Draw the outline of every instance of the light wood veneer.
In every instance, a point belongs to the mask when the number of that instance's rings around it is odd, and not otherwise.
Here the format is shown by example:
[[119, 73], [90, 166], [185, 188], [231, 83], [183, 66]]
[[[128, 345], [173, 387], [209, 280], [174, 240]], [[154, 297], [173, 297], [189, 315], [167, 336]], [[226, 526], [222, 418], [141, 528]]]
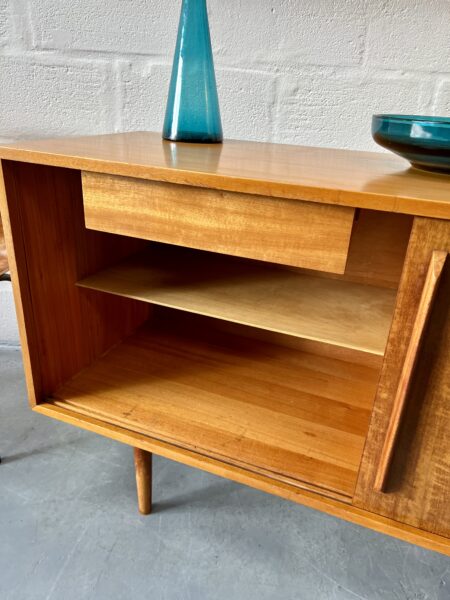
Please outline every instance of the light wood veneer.
[[163, 141], [159, 132], [134, 132], [117, 134], [49, 140], [26, 141], [0, 146], [0, 158], [68, 168], [214, 189], [331, 204], [441, 218], [450, 218], [450, 201], [447, 176], [427, 173], [411, 169], [408, 162], [390, 154], [228, 140], [222, 145], [175, 144]]
[[230, 321], [295, 336], [383, 356], [394, 308], [396, 294], [393, 290], [332, 279], [316, 277], [251, 261], [240, 260], [215, 254], [157, 245], [142, 255], [138, 255], [80, 281], [79, 286]]
[[450, 272], [449, 260], [440, 276], [440, 285], [433, 289], [434, 301], [427, 316], [427, 325], [422, 334], [412, 373], [408, 373], [408, 393], [404, 401], [401, 422], [392, 456], [391, 466], [382, 493], [377, 488], [377, 474], [385, 459], [383, 453], [391, 422], [397, 418], [395, 401], [405, 382], [403, 378], [411, 364], [409, 355], [411, 344], [415, 344], [417, 322], [422, 321], [424, 304], [421, 300], [428, 297], [429, 281], [427, 277], [434, 252], [450, 252], [450, 222], [441, 220], [417, 219], [414, 225], [383, 367], [356, 491], [354, 502], [359, 506], [428, 531], [450, 537]]
[[77, 375], [53, 395], [55, 404], [210, 456], [260, 472], [270, 472], [274, 477], [320, 488], [321, 493], [351, 497], [354, 490], [378, 378], [378, 370], [237, 337], [216, 334], [214, 344], [200, 332], [196, 335], [144, 328]]
[[112, 176], [84, 172], [82, 176], [84, 205], [86, 226], [91, 229], [184, 246], [323, 271], [344, 273], [354, 216], [354, 209], [245, 194], [234, 193]]
[[374, 486], [375, 491], [384, 492], [389, 476], [389, 472], [399, 436], [402, 421], [407, 409], [407, 402], [411, 384], [412, 385], [419, 354], [423, 341], [433, 305], [445, 267], [448, 255], [447, 251], [433, 251], [431, 259], [415, 320], [404, 363], [400, 376], [392, 410], [391, 417], [387, 431]]
[[[30, 403], [38, 412], [134, 446], [140, 511], [151, 510], [151, 452], [157, 453], [445, 553], [450, 553], [450, 453], [449, 449], [450, 271], [447, 261], [431, 295], [427, 293], [426, 277], [432, 255], [450, 252], [450, 178], [416, 171], [392, 155], [228, 141], [222, 146], [195, 146], [162, 142], [158, 134], [131, 133], [87, 138], [25, 142], [1, 148], [0, 208], [12, 276]], [[290, 242], [278, 241], [266, 207], [277, 205], [325, 218], [277, 228], [306, 240], [294, 249], [304, 269], [293, 269], [211, 254], [205, 268], [198, 250], [179, 249], [185, 263], [174, 264], [145, 239], [149, 237], [195, 247], [207, 236], [208, 249], [241, 256], [244, 243], [236, 232], [251, 233], [250, 257], [290, 263]], [[102, 191], [106, 203], [109, 185], [115, 213], [105, 232], [85, 228], [81, 171], [88, 171], [96, 181], [109, 182]], [[126, 231], [137, 238], [119, 236], [121, 201], [140, 220], [157, 214], [147, 211], [154, 195], [147, 190], [157, 190], [165, 218], [155, 223], [143, 222]], [[390, 465], [382, 493], [375, 488], [390, 422], [395, 424]], [[224, 232], [214, 248], [220, 209], [232, 219], [243, 219], [227, 246]], [[323, 241], [324, 257], [310, 246], [324, 224], [337, 238]], [[206, 230], [191, 208], [200, 204], [209, 216]], [[151, 248], [151, 263], [125, 262]], [[193, 226], [188, 232], [189, 215], [179, 220], [176, 213], [189, 205]], [[395, 307], [385, 353], [384, 346], [395, 294]], [[254, 227], [251, 223], [253, 213], [266, 216]], [[168, 196], [175, 218], [167, 219]], [[248, 200], [254, 209], [240, 212]]]
[[133, 331], [148, 318], [150, 310], [148, 305], [113, 296], [102, 295], [78, 288], [76, 282], [87, 275], [139, 250], [141, 241], [86, 230], [84, 226], [80, 172], [31, 164], [2, 161], [4, 187], [0, 186], [0, 205], [4, 222], [22, 344], [26, 379], [31, 403], [37, 404], [73, 375]]
[[348, 521], [400, 539], [450, 556], [450, 545], [447, 538], [408, 525], [360, 508], [338, 499], [333, 498], [275, 479], [271, 476], [253, 472], [244, 467], [229, 464], [220, 460], [208, 457], [138, 433], [55, 405], [47, 402], [36, 406], [33, 410], [37, 413], [109, 438], [121, 443], [146, 450], [192, 467], [201, 469], [225, 478], [309, 507]]

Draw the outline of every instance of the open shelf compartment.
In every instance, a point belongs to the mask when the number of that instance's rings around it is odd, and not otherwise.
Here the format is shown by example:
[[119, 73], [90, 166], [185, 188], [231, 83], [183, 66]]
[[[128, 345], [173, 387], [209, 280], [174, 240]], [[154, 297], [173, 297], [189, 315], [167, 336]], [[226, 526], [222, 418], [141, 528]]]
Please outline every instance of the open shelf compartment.
[[79, 281], [79, 286], [113, 294], [276, 332], [382, 356], [384, 352], [392, 318], [396, 294], [395, 290], [336, 279], [312, 275], [250, 260], [165, 245], [153, 245], [146, 251]]
[[377, 383], [378, 369], [313, 354], [245, 337], [245, 331], [240, 335], [208, 330], [211, 319], [199, 317], [205, 323], [195, 333], [177, 325], [155, 328], [148, 323], [66, 383], [50, 399], [56, 405], [193, 451], [327, 495], [349, 501], [354, 491]]

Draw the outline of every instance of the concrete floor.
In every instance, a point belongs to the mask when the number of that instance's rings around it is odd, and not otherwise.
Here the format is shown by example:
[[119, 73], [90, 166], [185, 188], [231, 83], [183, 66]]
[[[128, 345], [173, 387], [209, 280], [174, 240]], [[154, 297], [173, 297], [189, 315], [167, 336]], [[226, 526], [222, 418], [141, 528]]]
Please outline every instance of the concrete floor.
[[215, 600], [450, 600], [450, 559], [213, 476], [156, 457], [154, 485], [155, 512], [150, 518], [137, 515], [132, 454], [130, 448], [34, 414], [27, 409], [20, 354], [17, 349], [0, 348], [0, 454], [5, 458], [0, 468], [0, 600]]

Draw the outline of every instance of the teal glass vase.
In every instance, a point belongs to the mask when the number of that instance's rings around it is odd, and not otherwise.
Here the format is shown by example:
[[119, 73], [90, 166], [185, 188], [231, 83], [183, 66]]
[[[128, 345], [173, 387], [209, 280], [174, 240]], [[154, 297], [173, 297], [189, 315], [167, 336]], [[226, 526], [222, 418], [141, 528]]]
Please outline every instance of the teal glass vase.
[[163, 131], [163, 138], [172, 141], [203, 143], [219, 143], [223, 141], [223, 135], [213, 58], [206, 0], [183, 0], [179, 27]]

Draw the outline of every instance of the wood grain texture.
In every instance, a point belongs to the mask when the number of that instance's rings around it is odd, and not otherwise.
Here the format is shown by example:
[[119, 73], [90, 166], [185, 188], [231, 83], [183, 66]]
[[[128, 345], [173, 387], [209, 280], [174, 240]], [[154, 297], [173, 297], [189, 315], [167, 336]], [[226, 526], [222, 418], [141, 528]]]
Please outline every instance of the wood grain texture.
[[3, 224], [6, 246], [9, 256], [8, 260], [12, 279], [16, 314], [22, 349], [22, 357], [24, 368], [24, 372], [30, 405], [35, 406], [42, 397], [42, 385], [37, 342], [38, 338], [33, 315], [32, 301], [27, 272], [27, 257], [21, 219], [20, 201], [17, 197], [17, 192], [14, 171], [14, 163], [2, 160], [1, 165], [0, 190], [0, 210]]
[[388, 289], [311, 276], [252, 261], [226, 257], [216, 254], [156, 245], [145, 253], [136, 256], [78, 282], [80, 286], [165, 306], [277, 332], [380, 355], [384, 354], [395, 303], [395, 291]]
[[447, 252], [439, 251], [433, 251], [424, 286], [405, 359], [394, 401], [393, 407], [382, 451], [374, 486], [375, 491], [384, 492], [394, 451], [407, 401], [408, 394], [412, 381], [420, 347], [441, 276], [448, 256]]
[[366, 210], [357, 211], [356, 220], [352, 234], [345, 273], [343, 279], [350, 281], [385, 287], [397, 290], [399, 285], [404, 263], [412, 226], [413, 218], [407, 215], [403, 215]]
[[119, 238], [86, 230], [84, 224], [80, 173], [71, 170], [2, 161], [5, 191], [2, 197], [2, 214], [6, 215], [9, 235], [7, 239], [22, 341], [30, 400], [34, 404], [53, 392], [64, 382], [132, 331], [148, 317], [150, 307], [126, 299], [103, 295], [76, 287], [77, 280], [139, 249], [139, 241]]
[[208, 340], [208, 331], [201, 331], [195, 336], [143, 328], [64, 385], [53, 397], [56, 404], [161, 440], [286, 480], [302, 483], [346, 497], [353, 494], [378, 377], [378, 370], [256, 342], [239, 337], [214, 334], [215, 344]]
[[66, 167], [82, 170], [231, 191], [394, 212], [450, 219], [450, 184], [448, 176], [412, 170], [406, 161], [388, 153], [375, 153], [227, 140], [223, 145], [176, 144], [162, 141], [160, 133], [148, 132], [129, 133], [51, 140], [25, 141], [0, 147], [0, 157], [20, 161]]
[[[261, 343], [266, 343], [278, 345], [298, 351], [370, 367], [380, 372], [383, 361], [383, 356], [359, 351], [314, 340], [310, 340], [250, 326], [243, 329], [241, 325], [228, 321], [215, 319], [214, 325], [209, 325], [216, 331], [240, 335], [249, 339], [255, 340]], [[173, 310], [155, 306], [154, 309], [155, 319], [162, 323], [168, 321], [171, 326], [175, 322], [180, 322], [184, 332], [191, 330], [195, 332], [195, 328], [205, 317], [179, 311], [176, 317]], [[171, 314], [164, 315], [165, 311]]]
[[317, 270], [341, 273], [345, 270], [354, 214], [353, 209], [244, 194], [224, 192], [143, 180], [83, 172], [82, 177], [86, 226], [92, 229], [211, 251]]
[[9, 270], [8, 262], [6, 252], [6, 245], [4, 233], [2, 224], [1, 215], [0, 213], [0, 276]]
[[442, 276], [418, 357], [407, 400], [407, 408], [399, 434], [387, 484], [387, 494], [374, 491], [375, 478], [396, 394], [412, 336], [431, 258], [434, 251], [450, 251], [450, 223], [438, 220], [416, 219], [412, 234], [384, 364], [355, 496], [355, 503], [361, 507], [419, 528], [450, 537], [450, 317], [449, 313], [450, 277], [448, 262]]
[[446, 538], [406, 525], [309, 490], [277, 480], [270, 476], [252, 472], [245, 468], [234, 465], [188, 450], [173, 445], [73, 411], [50, 403], [44, 403], [35, 407], [34, 411], [41, 414], [134, 447], [139, 447], [147, 451], [167, 458], [214, 474], [329, 514], [345, 520], [403, 540], [450, 556], [450, 540]]
[[152, 455], [150, 452], [134, 447], [134, 459], [136, 479], [136, 486], [139, 512], [143, 515], [148, 515], [151, 513], [152, 505]]
[[262, 345], [274, 345], [297, 352], [311, 354], [321, 357], [329, 358], [371, 368], [380, 372], [383, 361], [383, 357], [376, 355], [315, 341], [283, 334], [259, 328], [247, 326], [215, 318], [208, 317], [155, 305], [152, 314], [152, 321], [165, 330], [181, 331], [186, 335], [192, 335], [197, 338], [200, 332], [204, 340], [212, 344], [221, 340], [223, 335], [228, 336], [238, 336], [243, 342], [247, 339]]
[[[115, 263], [140, 247], [140, 241], [120, 240], [84, 229], [80, 175], [63, 167], [230, 192], [271, 197], [405, 213], [450, 219], [449, 178], [402, 169], [405, 164], [392, 156], [331, 150], [229, 142], [217, 148], [163, 143], [156, 134], [129, 134], [70, 140], [27, 142], [1, 150], [1, 156], [20, 161], [2, 160], [4, 185], [0, 192], [0, 206], [13, 281], [31, 403], [40, 403], [58, 388], [71, 397], [35, 406], [37, 411], [125, 442], [148, 452], [153, 451], [396, 536], [449, 554], [450, 392], [450, 277], [448, 264], [444, 270], [418, 359], [392, 466], [388, 495], [374, 493], [374, 466], [378, 460], [412, 331], [431, 254], [434, 250], [450, 252], [449, 222], [417, 218], [414, 226], [375, 409], [358, 482], [354, 505], [350, 507], [379, 370], [241, 338], [235, 345], [190, 334], [141, 332], [101, 356], [149, 316], [145, 304], [76, 288], [75, 282]], [[351, 249], [345, 277], [362, 277], [395, 290], [404, 241], [389, 246], [396, 265], [384, 271], [380, 255], [366, 255], [376, 244], [366, 232], [358, 238], [364, 260], [352, 262], [359, 254]], [[355, 224], [352, 243], [356, 246], [360, 224]], [[23, 163], [29, 160], [53, 166], [34, 166]], [[186, 408], [186, 397], [193, 398], [193, 410]], [[409, 224], [402, 218], [404, 236]]]

